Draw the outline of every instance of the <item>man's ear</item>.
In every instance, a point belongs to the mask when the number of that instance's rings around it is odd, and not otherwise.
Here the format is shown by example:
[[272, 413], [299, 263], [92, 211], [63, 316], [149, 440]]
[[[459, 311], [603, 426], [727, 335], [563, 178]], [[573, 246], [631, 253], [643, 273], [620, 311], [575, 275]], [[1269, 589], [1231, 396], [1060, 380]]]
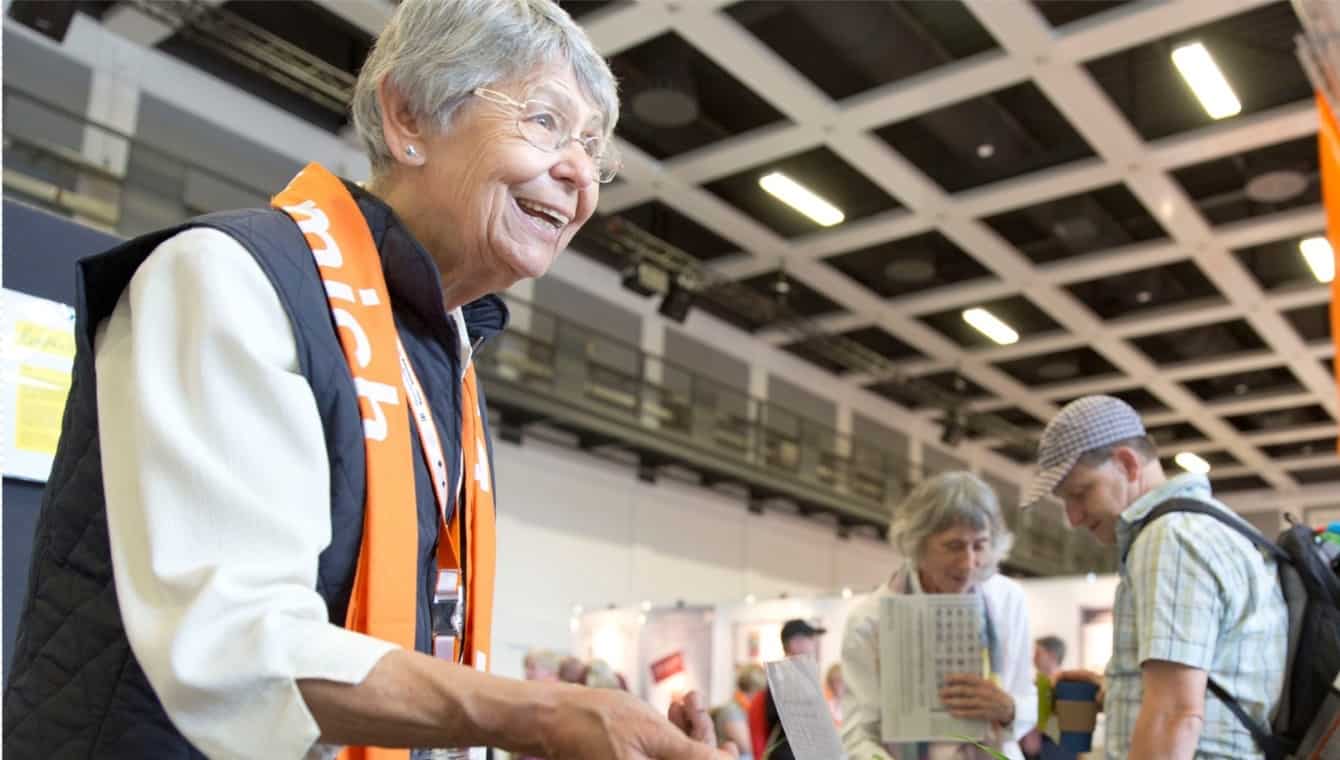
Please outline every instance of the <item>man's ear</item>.
[[1139, 454], [1133, 448], [1122, 446], [1115, 449], [1113, 457], [1119, 469], [1128, 481], [1139, 481], [1144, 464]]

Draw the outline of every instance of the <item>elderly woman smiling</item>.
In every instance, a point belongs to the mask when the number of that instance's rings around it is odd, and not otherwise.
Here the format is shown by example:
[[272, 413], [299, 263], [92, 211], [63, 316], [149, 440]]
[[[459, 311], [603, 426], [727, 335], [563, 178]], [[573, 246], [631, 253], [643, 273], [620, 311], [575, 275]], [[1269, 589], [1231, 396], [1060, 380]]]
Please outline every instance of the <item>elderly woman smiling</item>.
[[148, 757], [289, 758], [332, 756], [338, 745], [354, 745], [348, 757], [409, 757], [408, 749], [374, 752], [363, 747], [466, 749], [491, 745], [554, 759], [719, 758], [701, 702], [677, 703], [668, 721], [626, 694], [489, 676], [495, 540], [490, 442], [470, 353], [506, 325], [506, 309], [493, 293], [547, 270], [596, 207], [599, 186], [620, 168], [611, 137], [619, 112], [614, 78], [583, 32], [550, 0], [403, 0], [374, 46], [357, 82], [352, 115], [374, 170], [366, 188], [343, 182], [316, 164], [303, 169], [267, 208], [215, 214], [147, 235], [81, 263], [74, 389], [40, 521], [30, 589], [5, 697], [5, 747], [24, 757], [144, 758]]
[[950, 743], [885, 745], [881, 739], [881, 664], [878, 658], [880, 605], [887, 596], [911, 594], [975, 594], [984, 602], [985, 616], [982, 639], [989, 652], [993, 677], [985, 680], [980, 673], [952, 675], [939, 697], [953, 716], [987, 721], [991, 736], [983, 737], [1010, 758], [1023, 759], [1017, 741], [1034, 726], [1037, 705], [1031, 670], [1030, 629], [1022, 590], [1015, 582], [996, 573], [998, 561], [1012, 544], [993, 490], [976, 476], [963, 472], [947, 472], [921, 482], [897, 508], [890, 533], [893, 545], [906, 560], [886, 584], [853, 607], [844, 633], [842, 663], [846, 692], [843, 702], [843, 740], [848, 756], [862, 760], [915, 760], [988, 757], [978, 747]]

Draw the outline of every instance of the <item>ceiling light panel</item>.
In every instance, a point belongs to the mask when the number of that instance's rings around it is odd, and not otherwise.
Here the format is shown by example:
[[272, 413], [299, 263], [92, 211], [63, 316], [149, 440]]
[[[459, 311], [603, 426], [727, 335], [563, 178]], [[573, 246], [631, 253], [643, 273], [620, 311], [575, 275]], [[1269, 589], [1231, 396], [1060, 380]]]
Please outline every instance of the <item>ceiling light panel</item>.
[[963, 320], [999, 345], [1010, 345], [1018, 342], [1020, 334], [985, 308], [975, 307], [963, 311]]
[[1171, 56], [1175, 66], [1211, 118], [1221, 119], [1237, 115], [1241, 110], [1241, 102], [1209, 52], [1202, 43], [1196, 42], [1175, 48]]
[[781, 172], [772, 172], [758, 179], [760, 187], [766, 191], [820, 225], [827, 227], [839, 224], [846, 218], [843, 212], [835, 206]]

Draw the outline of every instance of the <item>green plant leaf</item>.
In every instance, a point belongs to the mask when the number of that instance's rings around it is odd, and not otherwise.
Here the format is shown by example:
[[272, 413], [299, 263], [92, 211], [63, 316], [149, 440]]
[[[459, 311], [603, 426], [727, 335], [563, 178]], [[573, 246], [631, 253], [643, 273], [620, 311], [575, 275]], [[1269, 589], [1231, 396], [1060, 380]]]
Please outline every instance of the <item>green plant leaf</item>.
[[971, 744], [986, 752], [997, 760], [1011, 760], [1008, 757], [996, 749], [986, 746], [979, 742], [968, 737], [960, 736], [952, 737], [964, 743]]

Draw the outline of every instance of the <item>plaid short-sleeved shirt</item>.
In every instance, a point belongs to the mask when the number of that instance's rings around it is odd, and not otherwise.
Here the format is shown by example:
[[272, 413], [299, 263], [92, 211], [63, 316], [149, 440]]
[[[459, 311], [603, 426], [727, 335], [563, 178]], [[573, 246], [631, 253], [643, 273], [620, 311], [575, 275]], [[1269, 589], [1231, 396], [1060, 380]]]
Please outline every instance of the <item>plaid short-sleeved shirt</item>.
[[[1118, 550], [1128, 552], [1115, 598], [1114, 651], [1107, 669], [1107, 758], [1127, 758], [1142, 696], [1141, 663], [1150, 659], [1171, 661], [1206, 671], [1259, 720], [1265, 720], [1277, 702], [1282, 688], [1287, 646], [1287, 611], [1273, 560], [1265, 558], [1250, 542], [1209, 516], [1174, 513], [1149, 524], [1131, 547], [1132, 526], [1158, 505], [1172, 498], [1191, 498], [1229, 511], [1212, 497], [1207, 478], [1188, 474], [1174, 478], [1137, 501], [1122, 514], [1117, 528]], [[1204, 724], [1194, 757], [1239, 760], [1262, 757], [1251, 737], [1220, 700], [1206, 692]]]

